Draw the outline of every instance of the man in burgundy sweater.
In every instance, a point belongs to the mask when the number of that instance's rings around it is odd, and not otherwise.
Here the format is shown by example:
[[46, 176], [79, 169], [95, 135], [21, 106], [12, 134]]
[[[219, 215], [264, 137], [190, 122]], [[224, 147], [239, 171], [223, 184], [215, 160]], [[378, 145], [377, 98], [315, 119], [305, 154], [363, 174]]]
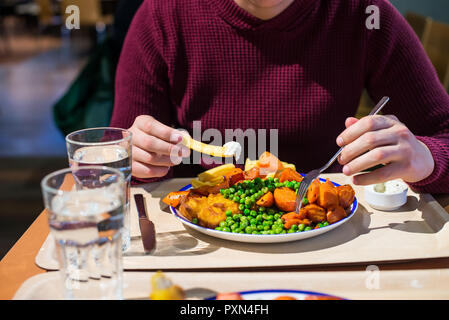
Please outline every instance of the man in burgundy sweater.
[[[341, 145], [346, 147], [339, 159], [339, 170], [354, 177], [354, 184], [372, 184], [401, 177], [419, 192], [449, 193], [449, 99], [419, 41], [403, 17], [385, 0], [146, 0], [139, 9], [128, 32], [117, 71], [115, 107], [111, 125], [130, 129], [133, 133], [133, 177], [144, 181], [167, 176], [186, 153], [178, 145], [182, 138], [174, 127], [192, 131], [193, 121], [201, 121], [202, 129], [216, 128], [224, 133], [225, 129], [279, 129], [279, 158], [294, 164], [303, 172], [319, 167], [328, 161]], [[383, 113], [395, 116], [366, 117], [360, 120], [350, 117], [355, 114], [364, 87], [375, 102], [385, 95], [391, 98]], [[380, 29], [367, 28], [365, 23], [369, 16], [366, 8], [371, 5], [379, 7]], [[380, 164], [386, 165], [370, 173], [358, 173]], [[169, 156], [174, 151], [180, 154], [179, 160]]]

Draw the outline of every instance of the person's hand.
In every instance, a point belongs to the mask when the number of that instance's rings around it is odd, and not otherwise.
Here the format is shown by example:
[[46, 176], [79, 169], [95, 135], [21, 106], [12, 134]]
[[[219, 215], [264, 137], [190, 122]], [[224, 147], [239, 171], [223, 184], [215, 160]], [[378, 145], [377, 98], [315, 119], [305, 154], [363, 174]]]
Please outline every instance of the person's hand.
[[367, 185], [380, 183], [399, 178], [409, 183], [418, 182], [430, 176], [434, 169], [434, 159], [428, 147], [414, 136], [407, 127], [394, 116], [369, 116], [361, 119], [351, 118], [346, 119], [346, 128], [337, 139], [337, 145], [345, 147], [338, 160], [343, 167], [343, 173], [348, 176], [353, 175], [370, 168], [383, 164], [385, 166], [368, 173], [359, 174], [353, 177], [353, 183], [357, 185]]
[[171, 167], [182, 163], [182, 158], [190, 156], [190, 151], [180, 144], [183, 138], [181, 132], [163, 124], [152, 117], [147, 115], [141, 115], [136, 118], [131, 128], [128, 129], [133, 133], [132, 144], [132, 175], [138, 178], [145, 178], [162, 177], [166, 175]]

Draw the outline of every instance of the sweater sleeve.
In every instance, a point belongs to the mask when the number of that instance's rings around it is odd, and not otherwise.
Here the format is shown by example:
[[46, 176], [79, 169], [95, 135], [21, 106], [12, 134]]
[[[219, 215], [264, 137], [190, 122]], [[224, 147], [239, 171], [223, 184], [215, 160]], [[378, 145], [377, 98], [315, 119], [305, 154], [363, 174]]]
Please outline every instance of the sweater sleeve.
[[[168, 92], [167, 66], [163, 58], [161, 41], [159, 30], [155, 21], [156, 17], [152, 5], [152, 1], [145, 1], [136, 13], [125, 40], [117, 69], [115, 84], [115, 97], [114, 108], [110, 125], [114, 127], [127, 128], [131, 127], [136, 117], [140, 115], [150, 115], [159, 121], [167, 125], [174, 125], [173, 111]], [[162, 179], [141, 179], [133, 178], [133, 182], [154, 182]]]
[[396, 116], [428, 147], [432, 154], [435, 162], [434, 172], [425, 180], [410, 184], [411, 188], [418, 192], [437, 193], [449, 193], [449, 96], [439, 80], [436, 72], [417, 36], [404, 18], [388, 1], [378, 0], [377, 3], [380, 10], [380, 29], [367, 30], [366, 87], [372, 99], [377, 102], [383, 96], [389, 96], [391, 100], [384, 110], [384, 114], [392, 114]]

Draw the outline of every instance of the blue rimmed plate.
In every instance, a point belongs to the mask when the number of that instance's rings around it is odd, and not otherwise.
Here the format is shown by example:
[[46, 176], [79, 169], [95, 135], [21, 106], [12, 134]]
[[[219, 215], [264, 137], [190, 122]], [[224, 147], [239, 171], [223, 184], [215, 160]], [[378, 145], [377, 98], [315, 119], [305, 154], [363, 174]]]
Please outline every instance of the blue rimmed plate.
[[[336, 228], [349, 221], [357, 210], [358, 204], [356, 196], [350, 208], [350, 212], [347, 217], [333, 224], [321, 228], [305, 231], [292, 233], [269, 235], [248, 234], [244, 234], [221, 231], [207, 228], [194, 224], [181, 215], [177, 209], [173, 207], [170, 207], [171, 212], [186, 226], [204, 234], [214, 237], [222, 239], [240, 242], [255, 243], [279, 243], [296, 241], [314, 237], [328, 232]], [[192, 185], [187, 185], [179, 191], [185, 191], [191, 189]], [[341, 185], [331, 181], [336, 187]], [[325, 179], [320, 178], [320, 182], [325, 182]]]
[[[271, 289], [267, 290], [255, 290], [238, 292], [241, 296], [243, 300], [273, 300], [279, 297], [283, 296], [287, 296], [293, 298], [297, 300], [305, 300], [312, 297], [320, 299], [327, 299], [325, 298], [340, 300], [346, 300], [346, 299], [323, 293], [307, 291], [282, 289]], [[216, 296], [205, 299], [208, 300], [216, 300]]]

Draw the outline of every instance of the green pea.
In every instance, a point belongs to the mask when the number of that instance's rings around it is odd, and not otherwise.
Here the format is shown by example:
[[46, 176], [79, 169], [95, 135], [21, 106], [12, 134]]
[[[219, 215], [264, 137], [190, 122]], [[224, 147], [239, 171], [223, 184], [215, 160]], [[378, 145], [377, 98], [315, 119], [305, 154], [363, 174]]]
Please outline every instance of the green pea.
[[223, 196], [225, 193], [225, 189], [220, 189], [220, 192]]
[[273, 231], [277, 234], [279, 234], [283, 231], [282, 228], [278, 227]]
[[245, 208], [244, 211], [244, 215], [247, 216], [250, 214], [250, 210], [247, 208]]
[[236, 221], [240, 220], [240, 218], [239, 214], [234, 214], [236, 215], [232, 215], [234, 216], [232, 217], [234, 221]]
[[257, 222], [261, 222], [263, 219], [263, 215], [260, 214], [256, 216], [256, 220]]
[[309, 231], [313, 229], [309, 226], [308, 226], [306, 227], [305, 227], [304, 231]]
[[249, 234], [252, 232], [252, 228], [249, 226], [245, 228], [245, 232]]
[[309, 202], [307, 198], [303, 198], [302, 204], [304, 205], [304, 206], [308, 204]]
[[227, 217], [231, 217], [232, 215], [232, 211], [231, 210], [227, 210], [225, 213]]
[[241, 199], [237, 196], [234, 196], [233, 199], [234, 202], [239, 202], [240, 200]]
[[276, 188], [279, 188], [283, 186], [283, 184], [278, 182], [277, 182], [274, 184]]
[[244, 205], [242, 204], [239, 205], [239, 210], [242, 211], [245, 209]]
[[272, 180], [276, 183], [280, 182], [279, 181], [279, 178], [275, 178]]
[[224, 227], [222, 231], [226, 232], [230, 232], [232, 230], [228, 227]]
[[245, 200], [247, 199], [244, 198], [240, 198], [240, 202], [239, 200], [240, 204], [244, 205], [245, 204]]
[[198, 224], [198, 219], [197, 218], [193, 218], [192, 221], [193, 222], [191, 223]]
[[292, 228], [291, 226], [290, 230], [297, 231], [298, 229], [298, 225], [292, 225]]
[[260, 231], [264, 230], [264, 226], [262, 225], [258, 225], [257, 228], [258, 231]]
[[271, 208], [270, 207], [267, 211], [267, 213], [271, 215], [272, 213], [274, 215], [275, 214], [275, 210]]
[[259, 212], [263, 212], [262, 213], [266, 211], [266, 208], [264, 207], [259, 207]]
[[252, 234], [259, 234], [259, 232], [257, 231], [253, 231]]
[[227, 221], [222, 221], [219, 223], [219, 227], [223, 228], [224, 227], [227, 225], [226, 222]]
[[237, 193], [238, 196], [240, 196], [244, 193], [243, 192], [242, 190], [238, 190]]
[[230, 193], [235, 193], [236, 192], [235, 188], [231, 187], [232, 188], [229, 188]]
[[216, 227], [215, 230], [220, 231], [222, 231], [222, 227]]
[[304, 231], [305, 227], [306, 227], [305, 224], [302, 224], [298, 225], [298, 231], [300, 232]]
[[292, 229], [290, 229], [286, 232], [289, 233], [294, 233], [296, 232]]
[[274, 215], [268, 215], [267, 220], [273, 221], [274, 219]]
[[240, 228], [242, 229], [246, 229], [244, 228], [248, 227], [248, 223], [245, 219], [245, 221], [241, 221], [240, 224]]
[[323, 226], [324, 227], [325, 227], [329, 225], [329, 223], [330, 222], [326, 221], [322, 224]]
[[281, 215], [277, 213], [275, 214], [274, 214], [273, 218], [274, 216], [274, 220], [277, 220], [281, 218]]
[[264, 226], [263, 229], [265, 231], [269, 231], [271, 229], [270, 226]]
[[282, 218], [280, 218], [275, 221], [279, 224], [283, 224], [283, 222]]
[[257, 212], [255, 210], [251, 210], [250, 213], [251, 216], [256, 217], [257, 216]]

